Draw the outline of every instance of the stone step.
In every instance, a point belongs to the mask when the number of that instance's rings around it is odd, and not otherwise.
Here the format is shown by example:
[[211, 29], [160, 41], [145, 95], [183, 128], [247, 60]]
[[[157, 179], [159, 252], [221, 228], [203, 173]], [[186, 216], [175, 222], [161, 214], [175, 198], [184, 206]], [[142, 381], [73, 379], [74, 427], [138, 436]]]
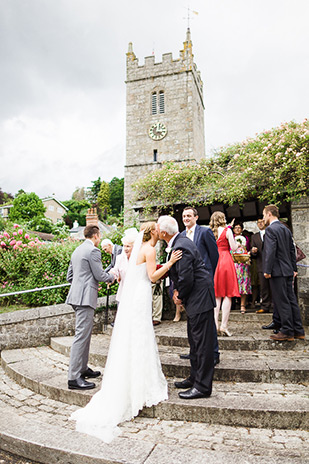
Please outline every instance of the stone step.
[[[143, 408], [142, 415], [151, 418], [158, 418], [162, 420], [182, 420], [224, 425], [250, 427], [253, 423], [255, 427], [285, 429], [299, 429], [306, 430], [309, 426], [309, 405], [308, 390], [306, 385], [270, 383], [234, 382], [214, 382], [213, 393], [211, 398], [188, 401], [181, 400], [178, 396], [178, 392], [173, 385], [173, 378], [169, 381], [169, 400], [150, 408]], [[6, 373], [22, 386], [47, 397], [64, 403], [82, 406], [86, 405], [90, 398], [100, 387], [99, 378], [96, 389], [89, 391], [71, 391], [67, 389], [67, 377], [68, 357], [47, 347], [25, 349], [5, 351], [1, 353], [3, 367]]]
[[[292, 383], [309, 382], [309, 371], [308, 354], [305, 348], [302, 351], [280, 352], [274, 350], [244, 351], [223, 351], [221, 354], [220, 363], [215, 370], [214, 379], [223, 382], [262, 382], [266, 383], [273, 382]], [[188, 353], [188, 349], [184, 349], [167, 345], [158, 345], [162, 367], [165, 376], [170, 377], [187, 378], [190, 373], [190, 364], [189, 360], [180, 359], [179, 354], [184, 354]], [[105, 366], [110, 340], [110, 335], [92, 335], [89, 359], [92, 364], [103, 367]], [[73, 337], [59, 337], [51, 339], [51, 346], [54, 350], [69, 357]]]
[[[265, 330], [261, 329], [261, 324], [254, 321], [246, 323], [234, 321], [230, 321], [229, 325], [229, 329], [232, 334], [232, 337], [218, 336], [220, 351], [231, 350], [243, 351], [265, 350], [302, 351], [309, 348], [308, 328], [306, 326], [307, 340], [296, 340], [293, 342], [283, 342], [285, 343], [275, 342], [270, 339], [271, 330]], [[160, 325], [155, 327], [156, 340], [159, 345], [172, 346], [177, 346], [187, 348], [188, 344], [186, 328], [186, 321], [181, 321], [175, 324], [171, 321], [163, 321]], [[107, 334], [112, 333], [109, 328]]]

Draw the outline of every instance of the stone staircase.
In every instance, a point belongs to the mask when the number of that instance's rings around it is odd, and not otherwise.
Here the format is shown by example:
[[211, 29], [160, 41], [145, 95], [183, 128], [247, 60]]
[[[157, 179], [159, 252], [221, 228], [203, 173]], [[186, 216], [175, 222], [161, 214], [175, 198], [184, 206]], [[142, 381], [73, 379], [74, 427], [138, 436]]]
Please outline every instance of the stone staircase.
[[[74, 431], [74, 423], [68, 421], [69, 416], [77, 407], [84, 406], [100, 387], [100, 378], [96, 389], [89, 391], [68, 391], [67, 386], [67, 371], [72, 337], [52, 338], [49, 346], [2, 351], [1, 358], [4, 379], [9, 379], [17, 392], [19, 387], [29, 399], [24, 405], [23, 415], [17, 413], [22, 410], [6, 401], [5, 406], [10, 412], [10, 420], [0, 419], [0, 436], [7, 445], [7, 450], [43, 463], [90, 463], [131, 462], [152, 464], [161, 462], [176, 463], [195, 461], [188, 457], [193, 447], [197, 462], [245, 462], [283, 462], [309, 462], [309, 437], [309, 398], [308, 389], [309, 379], [308, 340], [280, 343], [269, 340], [269, 331], [261, 330], [261, 325], [270, 323], [271, 315], [242, 314], [232, 311], [230, 319], [231, 337], [219, 337], [221, 360], [215, 371], [213, 393], [211, 398], [187, 401], [180, 399], [173, 384], [174, 380], [185, 378], [189, 372], [189, 360], [180, 360], [179, 355], [188, 352], [185, 322], [176, 323], [165, 321], [155, 329], [163, 370], [169, 382], [169, 400], [151, 408], [144, 408], [139, 417], [123, 426], [123, 435], [110, 445]], [[259, 433], [265, 436], [276, 435], [298, 438], [297, 448], [286, 444], [278, 451], [277, 441], [249, 451], [241, 434]], [[90, 351], [90, 365], [104, 370], [112, 328], [105, 333], [93, 336]], [[62, 412], [63, 422], [57, 432], [46, 416], [41, 425], [34, 411], [30, 411], [31, 401], [35, 397], [44, 405], [42, 398], [46, 400], [45, 409], [58, 407], [57, 413], [49, 415], [53, 423]], [[222, 448], [209, 449], [200, 437], [214, 429], [226, 436], [234, 432], [235, 450], [225, 444]], [[172, 448], [179, 438], [177, 431], [182, 428], [188, 431], [186, 439], [181, 440], [176, 451]], [[26, 437], [10, 432], [14, 422], [23, 430], [27, 429]], [[167, 423], [176, 430], [173, 436], [169, 441], [165, 438]], [[147, 429], [156, 431], [156, 440], [146, 433]], [[95, 453], [89, 451], [89, 443], [95, 443]], [[36, 434], [35, 438], [31, 435], [38, 431], [43, 440], [43, 445]], [[61, 434], [61, 450], [57, 440]], [[158, 428], [162, 428], [160, 438], [157, 434]], [[277, 450], [274, 457], [270, 450]]]

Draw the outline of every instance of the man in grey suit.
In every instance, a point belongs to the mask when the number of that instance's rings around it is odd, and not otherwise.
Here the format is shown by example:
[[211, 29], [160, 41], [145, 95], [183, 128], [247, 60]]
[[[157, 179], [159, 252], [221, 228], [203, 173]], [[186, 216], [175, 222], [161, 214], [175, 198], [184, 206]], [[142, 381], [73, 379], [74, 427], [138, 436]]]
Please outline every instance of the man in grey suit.
[[85, 241], [73, 252], [67, 274], [67, 279], [71, 284], [70, 290], [67, 297], [66, 303], [71, 305], [75, 311], [76, 316], [75, 331], [75, 335], [71, 350], [68, 377], [68, 388], [82, 390], [95, 388], [95, 383], [86, 381], [85, 378], [93, 378], [98, 377], [101, 373], [88, 367], [88, 362], [90, 342], [93, 324], [94, 311], [97, 305], [98, 287], [98, 282], [113, 282], [114, 277], [103, 270], [100, 250], [97, 248], [101, 240], [99, 228], [95, 225], [90, 225], [85, 227], [84, 231]]

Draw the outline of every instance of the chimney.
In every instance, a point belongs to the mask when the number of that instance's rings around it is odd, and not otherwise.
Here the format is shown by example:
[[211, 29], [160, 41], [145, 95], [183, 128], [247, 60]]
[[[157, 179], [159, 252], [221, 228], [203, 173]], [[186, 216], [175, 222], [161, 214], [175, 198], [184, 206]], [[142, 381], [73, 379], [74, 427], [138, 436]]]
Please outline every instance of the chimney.
[[89, 208], [86, 217], [86, 225], [94, 225], [98, 226], [98, 220], [97, 209], [95, 208]]

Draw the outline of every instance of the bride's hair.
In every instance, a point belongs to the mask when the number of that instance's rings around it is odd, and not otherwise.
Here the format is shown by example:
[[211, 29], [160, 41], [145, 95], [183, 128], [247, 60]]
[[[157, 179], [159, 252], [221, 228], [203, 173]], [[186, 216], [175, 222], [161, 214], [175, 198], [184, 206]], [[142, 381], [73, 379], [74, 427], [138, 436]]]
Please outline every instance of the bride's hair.
[[151, 238], [151, 231], [155, 230], [156, 226], [156, 223], [154, 222], [147, 222], [143, 224], [142, 223], [140, 230], [145, 232], [144, 233], [143, 238], [143, 242], [146, 242], [150, 240]]

